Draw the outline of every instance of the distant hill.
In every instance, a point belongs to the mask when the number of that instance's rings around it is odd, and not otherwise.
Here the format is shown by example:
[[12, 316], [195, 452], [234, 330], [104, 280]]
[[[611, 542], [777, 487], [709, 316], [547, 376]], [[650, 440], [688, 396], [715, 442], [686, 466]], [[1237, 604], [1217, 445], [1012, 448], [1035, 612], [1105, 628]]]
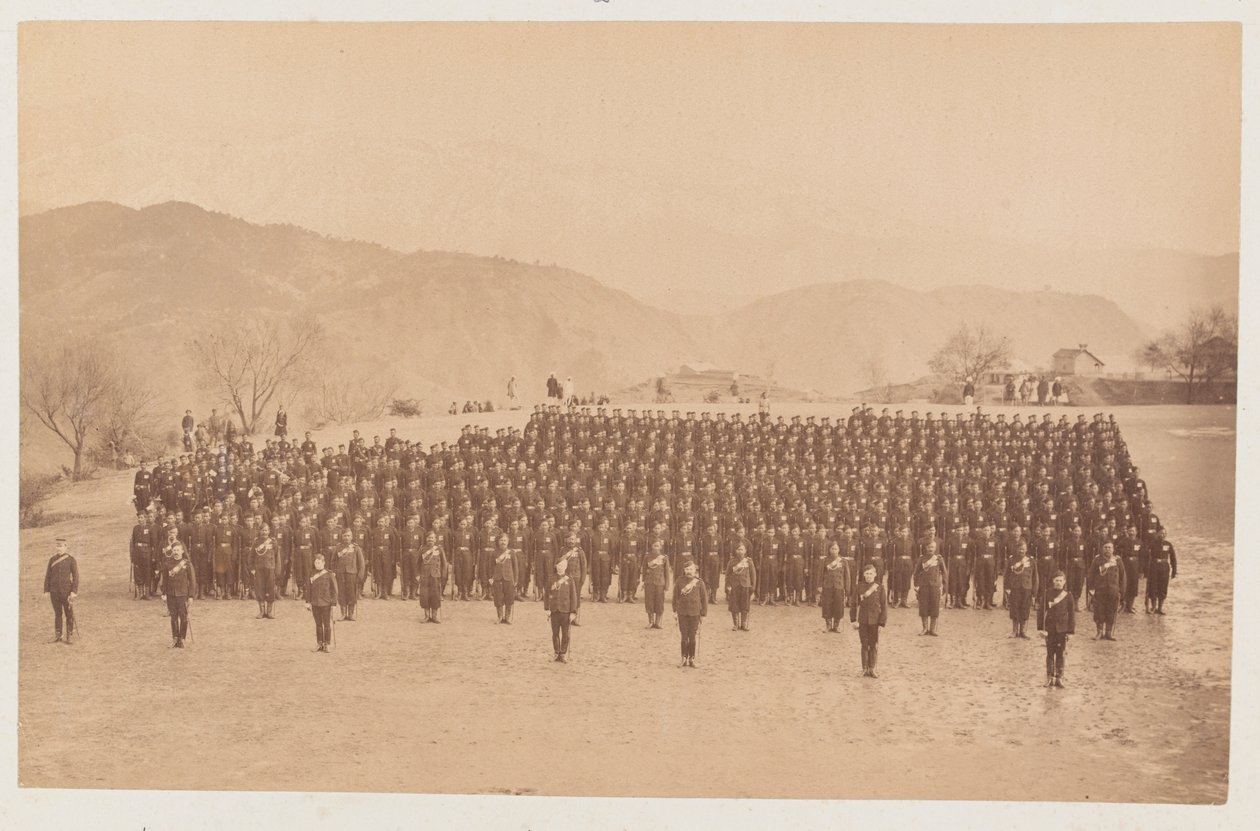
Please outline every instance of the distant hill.
[[796, 288], [717, 315], [681, 316], [655, 308], [574, 271], [498, 258], [428, 251], [406, 254], [374, 244], [336, 239], [289, 225], [258, 225], [185, 203], [165, 203], [137, 210], [109, 203], [85, 203], [20, 219], [20, 297], [23, 329], [104, 332], [126, 344], [127, 354], [161, 384], [169, 400], [208, 407], [193, 388], [180, 348], [192, 335], [226, 317], [250, 308], [281, 316], [309, 310], [328, 326], [342, 364], [358, 372], [387, 371], [398, 375], [403, 395], [427, 398], [431, 408], [463, 398], [502, 400], [508, 376], [515, 374], [524, 399], [540, 398], [547, 373], [574, 377], [579, 393], [612, 392], [673, 371], [684, 361], [703, 360], [787, 388], [839, 395], [871, 386], [868, 363], [878, 357], [891, 382], [920, 376], [930, 355], [961, 320], [984, 321], [1013, 337], [1016, 357], [1034, 366], [1045, 364], [1056, 347], [1084, 342], [1101, 353], [1126, 354], [1142, 340], [1143, 330], [1113, 303], [1098, 296], [1005, 290], [981, 286], [915, 291], [881, 280], [858, 280]]
[[[39, 208], [107, 198], [135, 207], [181, 199], [258, 222], [289, 222], [321, 232], [378, 242], [398, 251], [439, 250], [496, 254], [527, 262], [557, 262], [677, 311], [705, 314], [726, 312], [736, 294], [750, 300], [775, 289], [876, 279], [919, 290], [980, 283], [1016, 290], [1098, 294], [1117, 302], [1139, 325], [1160, 328], [1177, 323], [1188, 305], [1238, 302], [1238, 257], [1159, 249], [1067, 250], [1020, 242], [966, 237], [909, 222], [891, 207], [865, 203], [861, 194], [783, 178], [776, 172], [732, 165], [716, 189], [710, 176], [690, 182], [685, 171], [661, 170], [650, 176], [610, 159], [593, 169], [558, 155], [545, 155], [503, 142], [432, 144], [421, 140], [364, 142], [357, 130], [328, 126], [272, 143], [168, 143], [140, 134], [121, 136], [104, 144], [22, 159], [19, 170], [25, 215]], [[334, 175], [313, 177], [308, 172], [325, 168], [329, 157], [338, 158]], [[91, 169], [91, 180], [65, 176], [66, 169]], [[222, 177], [225, 167], [240, 171], [239, 177]], [[237, 183], [243, 177], [252, 184], [246, 192]]]

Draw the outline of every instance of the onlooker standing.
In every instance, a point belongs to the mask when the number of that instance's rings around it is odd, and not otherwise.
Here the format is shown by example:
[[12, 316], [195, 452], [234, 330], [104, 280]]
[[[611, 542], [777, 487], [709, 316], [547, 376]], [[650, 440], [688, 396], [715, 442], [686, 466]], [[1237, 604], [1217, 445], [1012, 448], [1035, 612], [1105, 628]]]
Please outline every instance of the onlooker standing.
[[965, 381], [963, 389], [963, 403], [969, 406], [974, 403], [975, 393], [975, 386], [972, 377], [968, 376]]
[[1037, 397], [1039, 406], [1043, 406], [1045, 405], [1050, 391], [1049, 384], [1044, 377], [1039, 377], [1037, 384]]
[[1060, 377], [1055, 377], [1051, 389], [1051, 404], [1055, 405], [1059, 405], [1063, 392], [1063, 386]]
[[287, 437], [287, 413], [282, 403], [278, 408], [276, 416], [274, 434], [278, 437], [283, 438]]

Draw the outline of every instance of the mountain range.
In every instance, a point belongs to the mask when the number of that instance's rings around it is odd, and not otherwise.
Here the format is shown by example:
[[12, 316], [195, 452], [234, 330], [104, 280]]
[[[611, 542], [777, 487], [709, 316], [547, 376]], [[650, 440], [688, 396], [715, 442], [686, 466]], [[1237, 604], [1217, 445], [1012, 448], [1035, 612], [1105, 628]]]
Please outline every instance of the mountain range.
[[[1188, 305], [1238, 304], [1238, 256], [1157, 249], [1055, 248], [1043, 242], [981, 239], [910, 221], [894, 207], [874, 204], [860, 191], [790, 178], [766, 159], [766, 169], [721, 158], [716, 148], [704, 171], [649, 169], [609, 156], [590, 164], [493, 140], [459, 144], [382, 139], [365, 142], [355, 130], [331, 127], [268, 142], [221, 143], [165, 142], [143, 134], [124, 135], [97, 146], [71, 146], [45, 156], [29, 150], [19, 165], [23, 215], [104, 198], [134, 208], [183, 200], [259, 223], [289, 223], [342, 238], [372, 240], [399, 251], [436, 250], [496, 255], [526, 262], [555, 263], [588, 274], [662, 308], [687, 313], [725, 312], [779, 290], [855, 280], [880, 280], [915, 289], [988, 284], [1015, 290], [1097, 294], [1112, 300], [1144, 327], [1163, 328], [1179, 323]], [[66, 170], [92, 170], [90, 179], [65, 175]]]
[[1096, 295], [1002, 289], [978, 285], [912, 290], [885, 280], [857, 279], [803, 286], [769, 294], [730, 311], [685, 315], [659, 309], [574, 270], [495, 257], [425, 250], [406, 253], [377, 244], [335, 238], [291, 225], [259, 225], [186, 203], [168, 202], [139, 209], [95, 201], [20, 218], [19, 289], [23, 333], [41, 329], [102, 334], [111, 338], [175, 400], [209, 406], [191, 382], [181, 345], [224, 318], [251, 308], [272, 315], [314, 314], [325, 324], [341, 366], [355, 372], [388, 370], [398, 378], [400, 396], [424, 398], [435, 408], [452, 399], [502, 399], [508, 376], [515, 374], [528, 401], [536, 398], [549, 371], [574, 378], [579, 392], [610, 392], [674, 370], [683, 362], [698, 361], [766, 377], [784, 386], [838, 395], [871, 386], [871, 366], [877, 363], [890, 381], [906, 380], [924, 373], [929, 356], [961, 321], [982, 322], [1012, 338], [1014, 357], [1031, 366], [1045, 366], [1055, 349], [1087, 342], [1095, 355], [1128, 355], [1150, 332], [1109, 300]]

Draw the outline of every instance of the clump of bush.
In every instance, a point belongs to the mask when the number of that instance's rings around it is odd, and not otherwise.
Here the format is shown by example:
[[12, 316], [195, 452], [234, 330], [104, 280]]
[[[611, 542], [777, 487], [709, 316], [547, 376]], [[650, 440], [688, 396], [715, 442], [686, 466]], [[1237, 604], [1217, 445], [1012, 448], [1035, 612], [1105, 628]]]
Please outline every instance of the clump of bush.
[[423, 406], [418, 400], [414, 399], [393, 399], [389, 407], [389, 415], [404, 418], [420, 417], [423, 413]]
[[50, 495], [59, 478], [55, 475], [22, 475], [19, 481], [19, 528], [41, 527], [55, 521], [52, 517], [46, 515], [41, 503]]

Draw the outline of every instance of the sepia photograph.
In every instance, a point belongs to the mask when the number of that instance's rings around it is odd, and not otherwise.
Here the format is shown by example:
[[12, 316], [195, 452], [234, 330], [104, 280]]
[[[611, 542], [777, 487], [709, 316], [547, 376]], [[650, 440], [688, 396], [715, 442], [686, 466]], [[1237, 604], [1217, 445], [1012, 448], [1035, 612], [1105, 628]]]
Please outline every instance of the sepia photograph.
[[272, 794], [508, 797], [494, 811], [582, 796], [609, 800], [609, 827], [639, 826], [619, 800], [702, 806], [766, 800], [997, 803], [1223, 806], [1238, 797], [1235, 675], [1235, 532], [1240, 480], [1240, 252], [1244, 252], [1244, 24], [1238, 20], [959, 22], [816, 20], [629, 20], [615, 0], [582, 4], [586, 19], [277, 19], [17, 19], [9, 32], [16, 58], [13, 369], [15, 495], [15, 781], [24, 798], [80, 792], [195, 793], [213, 807], [196, 822], [227, 821], [236, 800]]

